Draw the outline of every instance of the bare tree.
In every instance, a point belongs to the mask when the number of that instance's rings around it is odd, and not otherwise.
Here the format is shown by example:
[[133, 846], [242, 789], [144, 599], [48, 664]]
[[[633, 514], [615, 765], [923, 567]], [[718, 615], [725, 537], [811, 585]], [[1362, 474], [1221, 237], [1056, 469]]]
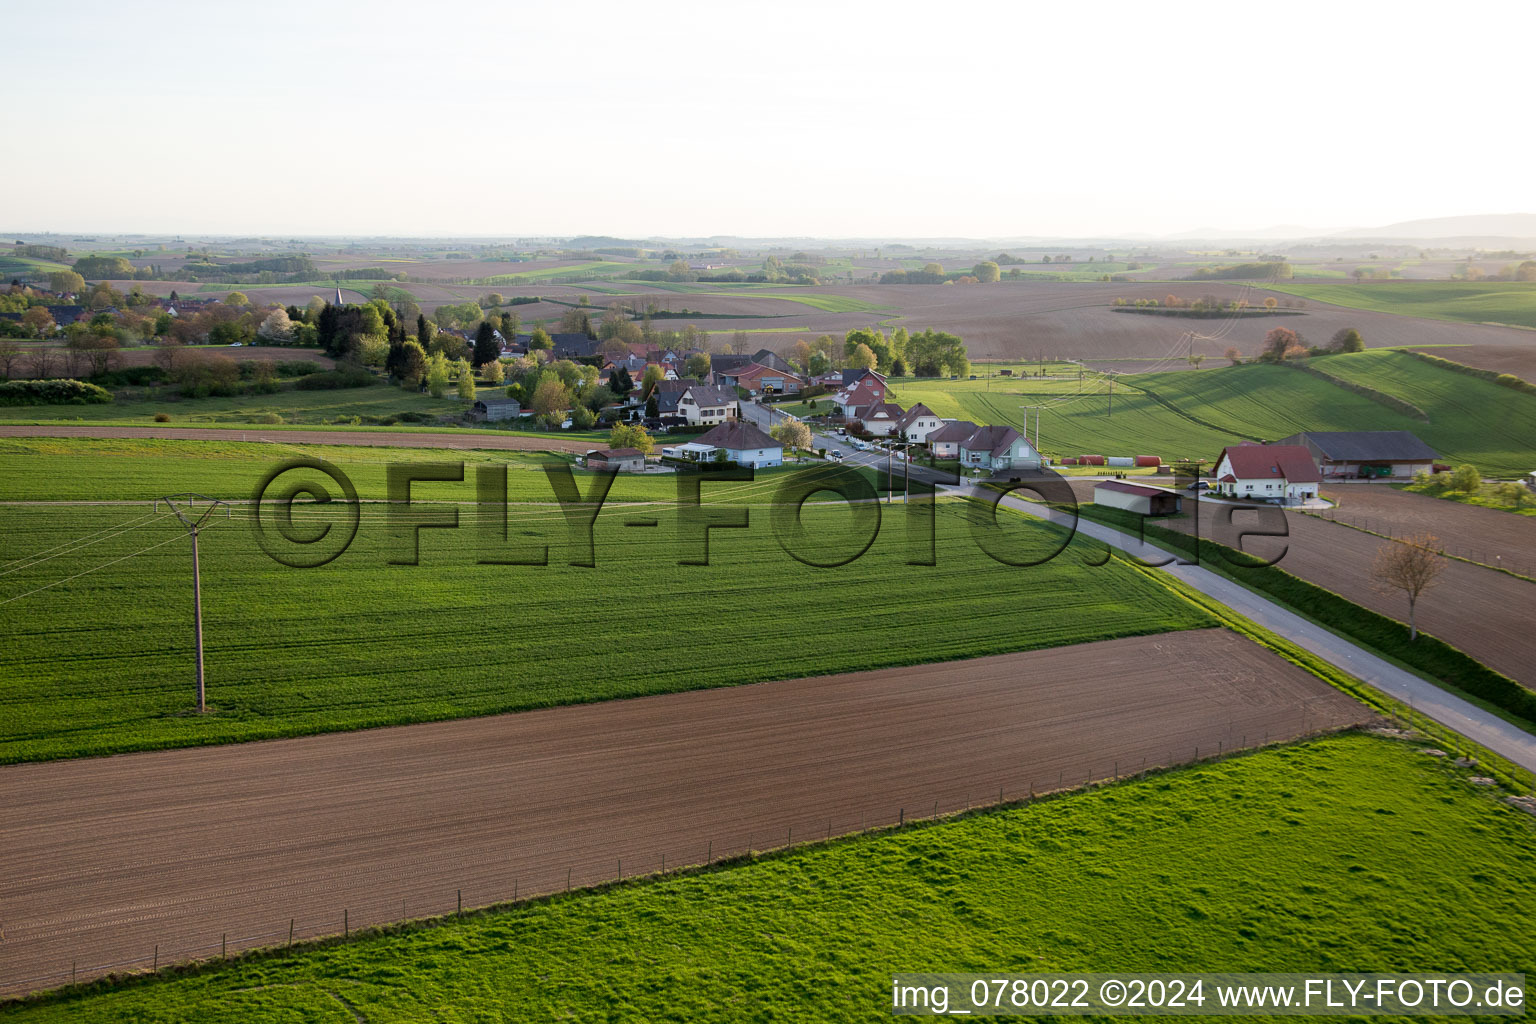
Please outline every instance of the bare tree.
[[15, 342], [7, 340], [0, 340], [0, 375], [7, 379], [11, 379], [13, 375], [13, 369], [19, 360], [21, 353], [21, 349]]
[[1400, 591], [1407, 595], [1410, 611], [1410, 640], [1417, 640], [1415, 614], [1417, 600], [1437, 582], [1446, 562], [1440, 552], [1440, 542], [1434, 534], [1425, 533], [1405, 538], [1387, 541], [1378, 550], [1371, 571], [1373, 589], [1385, 595]]
[[53, 376], [57, 363], [58, 350], [47, 346], [40, 346], [32, 351], [29, 362], [31, 375], [34, 379], [47, 379]]

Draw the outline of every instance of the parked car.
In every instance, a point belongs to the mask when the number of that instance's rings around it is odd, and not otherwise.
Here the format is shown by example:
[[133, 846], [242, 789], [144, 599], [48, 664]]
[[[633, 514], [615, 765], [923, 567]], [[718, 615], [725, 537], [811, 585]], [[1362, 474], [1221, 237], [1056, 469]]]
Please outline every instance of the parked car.
[[842, 452], [839, 450], [832, 450], [829, 454], [829, 459], [837, 461], [842, 461], [844, 457]]
[[1198, 480], [1186, 486], [1186, 490], [1197, 491], [1205, 491], [1210, 489], [1210, 482], [1203, 480]]

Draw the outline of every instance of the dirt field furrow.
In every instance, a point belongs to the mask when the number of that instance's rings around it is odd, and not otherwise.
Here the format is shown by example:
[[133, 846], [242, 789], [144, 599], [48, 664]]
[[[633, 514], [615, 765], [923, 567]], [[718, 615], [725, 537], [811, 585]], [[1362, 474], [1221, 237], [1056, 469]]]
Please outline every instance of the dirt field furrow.
[[1370, 718], [1363, 707], [1271, 653], [1223, 630], [1120, 640], [967, 661], [770, 683], [487, 718], [290, 740], [0, 768], [3, 873], [0, 877], [1, 992], [11, 994], [102, 974], [104, 964], [148, 968], [157, 945], [161, 964], [276, 942], [323, 934], [480, 905], [647, 872], [847, 832], [1122, 773]]

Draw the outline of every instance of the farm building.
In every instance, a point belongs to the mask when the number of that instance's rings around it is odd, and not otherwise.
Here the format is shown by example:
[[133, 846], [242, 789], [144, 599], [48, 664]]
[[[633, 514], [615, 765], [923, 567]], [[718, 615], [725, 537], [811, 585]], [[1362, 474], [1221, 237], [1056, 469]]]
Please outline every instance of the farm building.
[[1094, 504], [1124, 509], [1146, 515], [1170, 515], [1182, 512], [1182, 496], [1172, 490], [1118, 481], [1102, 481], [1094, 486]]
[[1337, 432], [1302, 432], [1281, 440], [1276, 444], [1305, 446], [1316, 462], [1322, 478], [1410, 478], [1418, 472], [1431, 472], [1436, 456], [1434, 450], [1409, 431], [1341, 431]]
[[740, 366], [714, 372], [713, 376], [719, 385], [744, 388], [750, 395], [797, 393], [801, 390], [801, 379], [792, 373], [754, 362]]
[[1262, 445], [1247, 443], [1225, 448], [1217, 460], [1215, 493], [1225, 497], [1270, 501], [1282, 504], [1296, 504], [1317, 497], [1320, 475], [1309, 450], [1301, 445]]
[[470, 418], [479, 421], [492, 422], [516, 419], [521, 413], [521, 405], [518, 400], [509, 398], [478, 399], [474, 404]]
[[596, 470], [616, 470], [622, 472], [640, 472], [644, 470], [646, 456], [637, 448], [618, 448], [598, 450], [587, 453], [586, 462], [588, 468]]
[[970, 438], [980, 429], [978, 425], [970, 421], [953, 420], [944, 422], [943, 426], [928, 435], [927, 440], [933, 456], [937, 458], [958, 458], [960, 444]]
[[1040, 457], [1031, 444], [1012, 427], [995, 425], [982, 427], [959, 445], [960, 460], [963, 466], [995, 470], [1022, 469], [1039, 469], [1041, 464]]
[[723, 452], [725, 459], [743, 466], [762, 468], [783, 465], [783, 445], [753, 424], [737, 420], [726, 420], [691, 442], [677, 447], [676, 451], [679, 456], [700, 461], [708, 461], [716, 457], [716, 451]]

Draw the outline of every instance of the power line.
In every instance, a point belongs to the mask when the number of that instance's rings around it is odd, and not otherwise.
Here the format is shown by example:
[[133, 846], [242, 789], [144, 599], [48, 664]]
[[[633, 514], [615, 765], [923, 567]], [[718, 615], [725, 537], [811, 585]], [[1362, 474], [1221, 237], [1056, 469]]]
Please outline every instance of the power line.
[[5, 600], [0, 605], [6, 604], [65, 583], [90, 573], [155, 549], [178, 539], [174, 537], [170, 539], [83, 571], [38, 588]]

